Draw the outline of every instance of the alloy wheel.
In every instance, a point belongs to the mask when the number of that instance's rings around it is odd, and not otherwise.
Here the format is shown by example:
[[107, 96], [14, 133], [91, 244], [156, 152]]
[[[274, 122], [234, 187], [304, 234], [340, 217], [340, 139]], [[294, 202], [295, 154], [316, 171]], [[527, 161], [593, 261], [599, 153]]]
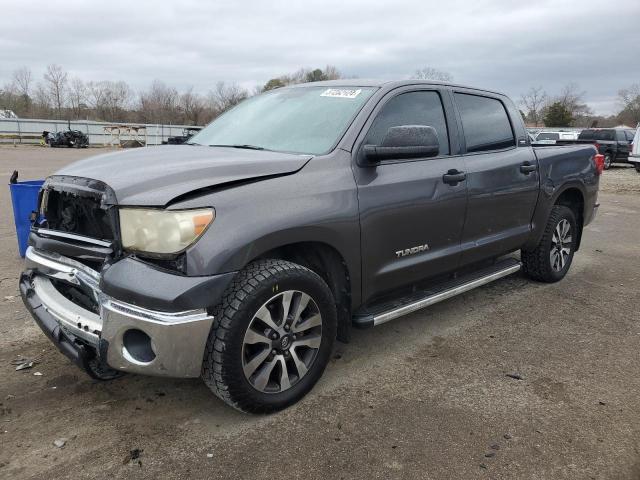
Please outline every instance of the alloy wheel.
[[571, 252], [572, 239], [570, 222], [563, 218], [557, 225], [552, 236], [550, 258], [552, 269], [557, 272], [562, 271], [567, 263]]
[[279, 393], [290, 389], [305, 376], [315, 361], [322, 339], [322, 317], [316, 302], [308, 295], [298, 290], [288, 290], [274, 296], [261, 306], [253, 317], [245, 333], [242, 348], [242, 364], [245, 377], [256, 390], [265, 393]]

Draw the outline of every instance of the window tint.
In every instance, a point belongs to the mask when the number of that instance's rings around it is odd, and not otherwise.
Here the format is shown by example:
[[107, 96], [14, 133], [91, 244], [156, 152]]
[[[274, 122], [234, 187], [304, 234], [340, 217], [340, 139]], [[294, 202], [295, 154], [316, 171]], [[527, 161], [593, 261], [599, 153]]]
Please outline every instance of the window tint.
[[626, 142], [627, 139], [626, 138], [624, 130], [616, 130], [616, 139], [619, 141]]
[[632, 141], [633, 141], [635, 135], [635, 131], [631, 130], [625, 130], [627, 140], [631, 142]]
[[460, 113], [468, 152], [476, 152], [506, 148], [515, 145], [515, 138], [505, 109], [502, 103], [495, 99], [473, 95], [456, 93], [455, 97]]
[[375, 145], [380, 145], [390, 127], [406, 125], [420, 125], [433, 127], [438, 134], [440, 155], [448, 155], [450, 150], [446, 123], [442, 103], [438, 93], [431, 91], [421, 91], [401, 94], [393, 98], [385, 104], [376, 117], [365, 138], [364, 144]]

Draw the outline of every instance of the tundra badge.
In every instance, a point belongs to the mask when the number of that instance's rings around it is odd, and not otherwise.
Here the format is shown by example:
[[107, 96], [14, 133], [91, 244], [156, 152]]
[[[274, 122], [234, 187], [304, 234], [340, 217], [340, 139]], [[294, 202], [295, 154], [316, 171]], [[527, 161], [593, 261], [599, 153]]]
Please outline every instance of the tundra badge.
[[395, 253], [398, 259], [399, 258], [409, 255], [412, 255], [421, 252], [429, 250], [429, 248], [428, 244], [422, 244], [424, 245], [419, 245], [414, 247], [402, 250], [396, 251]]

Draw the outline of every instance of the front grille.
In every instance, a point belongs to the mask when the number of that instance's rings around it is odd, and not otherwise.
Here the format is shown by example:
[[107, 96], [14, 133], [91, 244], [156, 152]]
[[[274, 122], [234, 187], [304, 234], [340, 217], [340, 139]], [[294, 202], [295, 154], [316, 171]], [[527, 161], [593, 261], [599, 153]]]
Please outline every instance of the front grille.
[[48, 229], [77, 234], [103, 240], [114, 240], [114, 231], [111, 219], [106, 209], [102, 208], [100, 200], [93, 194], [82, 195], [77, 193], [48, 189], [43, 195], [42, 213], [44, 214], [44, 224]]

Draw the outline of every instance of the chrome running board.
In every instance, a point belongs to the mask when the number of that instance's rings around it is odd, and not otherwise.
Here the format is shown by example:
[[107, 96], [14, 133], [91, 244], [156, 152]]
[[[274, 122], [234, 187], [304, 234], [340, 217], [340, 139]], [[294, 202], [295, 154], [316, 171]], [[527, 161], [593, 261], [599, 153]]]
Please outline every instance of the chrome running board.
[[461, 294], [521, 270], [521, 263], [513, 258], [506, 258], [489, 267], [446, 283], [427, 291], [422, 292], [422, 297], [416, 298], [414, 294], [409, 298], [394, 303], [392, 307], [387, 308], [391, 305], [381, 306], [373, 311], [355, 315], [353, 319], [355, 325], [361, 327], [377, 326], [437, 303]]

